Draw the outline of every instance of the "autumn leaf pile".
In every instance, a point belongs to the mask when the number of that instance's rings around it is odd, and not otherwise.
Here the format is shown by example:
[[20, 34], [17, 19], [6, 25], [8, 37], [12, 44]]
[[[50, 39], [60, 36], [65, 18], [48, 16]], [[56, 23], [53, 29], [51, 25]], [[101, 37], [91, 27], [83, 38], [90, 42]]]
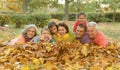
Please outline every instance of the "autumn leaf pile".
[[103, 48], [100, 46], [99, 46], [92, 44], [84, 44], [84, 45], [79, 42], [79, 41], [76, 40], [72, 42], [71, 43], [62, 41], [58, 43], [51, 43], [53, 44], [47, 43], [39, 43], [41, 42], [35, 43], [17, 44], [13, 46], [4, 45], [0, 44], [0, 69], [3, 70], [120, 70], [120, 41], [111, 42], [107, 47], [108, 48]]

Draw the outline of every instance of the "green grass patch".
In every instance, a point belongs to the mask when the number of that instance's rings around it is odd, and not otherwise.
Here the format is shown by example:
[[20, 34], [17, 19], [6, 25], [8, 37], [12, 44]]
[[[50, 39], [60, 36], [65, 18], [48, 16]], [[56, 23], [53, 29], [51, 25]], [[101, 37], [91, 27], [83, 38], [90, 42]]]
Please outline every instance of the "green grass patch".
[[101, 23], [98, 25], [98, 29], [104, 33], [107, 37], [109, 40], [120, 40], [120, 28], [119, 30], [120, 26], [120, 23]]

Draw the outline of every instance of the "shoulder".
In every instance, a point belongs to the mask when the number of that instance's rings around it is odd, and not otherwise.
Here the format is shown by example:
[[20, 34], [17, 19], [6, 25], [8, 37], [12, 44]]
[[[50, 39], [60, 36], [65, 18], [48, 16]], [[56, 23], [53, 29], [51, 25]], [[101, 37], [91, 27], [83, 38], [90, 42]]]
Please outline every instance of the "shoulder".
[[18, 41], [25, 41], [25, 37], [21, 34], [17, 37]]
[[35, 35], [34, 39], [38, 39], [40, 37], [36, 36]]
[[33, 40], [34, 42], [38, 42], [39, 41], [39, 37], [37, 36], [33, 38]]
[[86, 32], [81, 38], [81, 40], [91, 40], [88, 34]]
[[99, 31], [98, 32], [98, 33], [94, 40], [100, 41], [107, 40], [107, 37], [104, 35], [105, 34]]
[[50, 41], [50, 43], [54, 42], [56, 41], [52, 38]]
[[102, 38], [106, 37], [104, 33], [99, 31], [98, 32], [97, 36], [100, 38]]
[[78, 19], [76, 22], [75, 20], [75, 24], [78, 24], [79, 23]]
[[36, 39], [38, 42], [39, 37], [37, 36], [33, 38], [34, 42]]
[[21, 34], [16, 38], [23, 38], [25, 37]]

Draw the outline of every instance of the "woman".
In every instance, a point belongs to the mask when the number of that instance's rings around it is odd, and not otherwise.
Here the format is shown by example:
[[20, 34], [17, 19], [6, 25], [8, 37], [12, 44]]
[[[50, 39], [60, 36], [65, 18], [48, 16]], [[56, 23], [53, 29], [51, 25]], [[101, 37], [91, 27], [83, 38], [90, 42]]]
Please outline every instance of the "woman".
[[58, 32], [56, 36], [54, 37], [55, 41], [55, 42], [66, 41], [71, 42], [73, 39], [71, 37], [72, 34], [69, 33], [69, 29], [67, 25], [64, 23], [59, 23], [58, 26]]
[[15, 45], [15, 43], [22, 43], [31, 42], [33, 38], [37, 35], [37, 27], [35, 25], [31, 24], [29, 25], [27, 25], [27, 26], [18, 37], [12, 40], [7, 44], [10, 45]]

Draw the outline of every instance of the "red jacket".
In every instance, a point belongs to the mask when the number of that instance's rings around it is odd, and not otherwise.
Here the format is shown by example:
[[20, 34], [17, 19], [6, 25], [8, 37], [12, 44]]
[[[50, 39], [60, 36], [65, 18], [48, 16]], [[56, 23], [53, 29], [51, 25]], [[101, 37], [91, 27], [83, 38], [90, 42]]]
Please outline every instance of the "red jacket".
[[81, 22], [80, 21], [76, 21], [74, 25], [73, 32], [76, 32], [77, 26], [78, 26], [82, 23], [83, 23], [86, 27], [88, 22], [87, 21]]
[[98, 32], [97, 36], [93, 39], [93, 43], [94, 43], [105, 48], [108, 43], [108, 41], [106, 37], [103, 33], [98, 31]]

